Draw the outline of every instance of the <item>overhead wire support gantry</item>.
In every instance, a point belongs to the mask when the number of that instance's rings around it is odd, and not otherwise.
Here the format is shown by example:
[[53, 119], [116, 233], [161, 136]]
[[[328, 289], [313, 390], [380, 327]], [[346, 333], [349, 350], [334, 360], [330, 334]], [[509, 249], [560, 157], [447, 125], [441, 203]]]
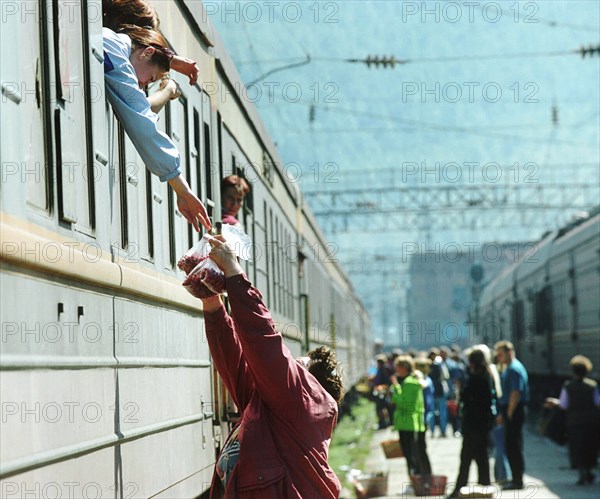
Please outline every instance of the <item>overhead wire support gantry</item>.
[[533, 183], [529, 184], [417, 186], [362, 188], [329, 191], [319, 190], [306, 192], [305, 197], [313, 212], [327, 228], [335, 232], [372, 229], [414, 230], [425, 223], [432, 229], [444, 229], [449, 227], [473, 229], [483, 227], [496, 227], [555, 225], [559, 218], [567, 217], [575, 212], [588, 210], [597, 205], [600, 197], [600, 187], [589, 183], [580, 182], [568, 184], [549, 184]]

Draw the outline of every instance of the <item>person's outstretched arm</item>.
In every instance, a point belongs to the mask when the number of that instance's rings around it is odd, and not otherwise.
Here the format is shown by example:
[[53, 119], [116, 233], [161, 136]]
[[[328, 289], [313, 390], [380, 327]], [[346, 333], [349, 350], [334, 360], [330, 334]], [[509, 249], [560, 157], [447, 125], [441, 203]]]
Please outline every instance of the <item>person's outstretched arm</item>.
[[276, 331], [270, 314], [263, 302], [261, 293], [251, 285], [237, 261], [234, 251], [220, 235], [209, 240], [212, 247], [210, 256], [224, 272], [226, 279], [226, 288], [236, 332], [239, 339], [248, 368], [253, 378], [256, 390], [275, 412], [279, 411], [285, 417], [297, 416], [295, 409], [304, 410], [316, 401], [325, 403], [322, 408], [333, 415], [337, 410], [337, 405], [332, 400], [331, 407], [326, 403], [331, 400], [317, 380], [297, 362], [283, 342], [281, 334]]
[[116, 34], [104, 27], [105, 79], [107, 96], [111, 105], [148, 169], [162, 181], [168, 181], [178, 195], [178, 209], [194, 227], [199, 230], [198, 221], [209, 230], [211, 226], [207, 212], [204, 206], [191, 190], [185, 179], [181, 176], [179, 151], [169, 137], [157, 128], [158, 116], [151, 110], [149, 101], [139, 87], [135, 71], [128, 58], [130, 47], [127, 43], [128, 37]]
[[170, 179], [168, 182], [177, 195], [177, 205], [178, 209], [187, 220], [192, 224], [196, 231], [199, 231], [199, 223], [203, 225], [206, 229], [210, 230], [211, 226], [209, 217], [205, 207], [193, 192], [184, 177], [180, 175]]
[[249, 401], [253, 384], [252, 379], [245, 361], [240, 343], [235, 333], [232, 319], [227, 313], [219, 296], [214, 296], [202, 300], [207, 340], [213, 361], [228, 391], [231, 395], [237, 407], [243, 411]]

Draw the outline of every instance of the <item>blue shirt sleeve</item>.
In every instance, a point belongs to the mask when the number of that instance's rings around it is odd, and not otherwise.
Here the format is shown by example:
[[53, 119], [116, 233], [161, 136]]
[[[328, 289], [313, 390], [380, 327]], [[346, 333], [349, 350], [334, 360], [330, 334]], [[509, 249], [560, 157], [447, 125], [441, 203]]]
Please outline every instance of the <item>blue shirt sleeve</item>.
[[158, 116], [151, 110], [150, 105], [144, 93], [139, 87], [135, 71], [129, 60], [131, 49], [131, 41], [126, 35], [118, 34], [107, 28], [103, 28], [103, 36], [105, 56], [113, 69], [108, 71], [105, 63], [105, 80], [107, 96], [116, 114], [148, 169], [163, 182], [172, 179], [180, 174], [180, 158], [178, 150], [169, 137], [157, 128]]
[[521, 395], [524, 395], [526, 391], [525, 380], [521, 374], [515, 369], [509, 369], [507, 373], [507, 392], [508, 398], [510, 398], [510, 393], [516, 390], [519, 391]]

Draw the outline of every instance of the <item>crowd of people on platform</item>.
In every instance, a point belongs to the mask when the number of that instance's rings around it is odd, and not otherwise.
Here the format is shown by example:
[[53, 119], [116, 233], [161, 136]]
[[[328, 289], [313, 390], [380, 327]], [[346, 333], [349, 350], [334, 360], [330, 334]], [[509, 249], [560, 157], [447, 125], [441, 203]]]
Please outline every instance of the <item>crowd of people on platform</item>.
[[[464, 351], [457, 346], [432, 347], [429, 351], [407, 351], [395, 350], [389, 355], [378, 354], [375, 366], [369, 374], [379, 430], [391, 426], [398, 431], [400, 444], [406, 459], [409, 475], [432, 475], [432, 467], [427, 453], [426, 432], [433, 438], [462, 437], [459, 472], [454, 489], [448, 497], [459, 497], [460, 488], [467, 485], [470, 465], [474, 460], [478, 470], [478, 483], [483, 486], [491, 485], [492, 478], [506, 490], [519, 490], [524, 488], [523, 428], [530, 396], [528, 374], [524, 365], [517, 359], [513, 343], [500, 340], [492, 351], [485, 345], [476, 345]], [[595, 477], [591, 471], [596, 461], [596, 448], [591, 442], [597, 441], [600, 421], [600, 392], [597, 385], [586, 376], [592, 369], [590, 360], [582, 356], [576, 356], [571, 362], [575, 379], [564, 386], [559, 399], [547, 399], [546, 407], [559, 407], [567, 412], [567, 425], [571, 428], [569, 439], [572, 465], [580, 470], [578, 485], [592, 483]], [[494, 464], [490, 469], [489, 452], [493, 449]], [[573, 430], [577, 424], [585, 426], [586, 432]]]

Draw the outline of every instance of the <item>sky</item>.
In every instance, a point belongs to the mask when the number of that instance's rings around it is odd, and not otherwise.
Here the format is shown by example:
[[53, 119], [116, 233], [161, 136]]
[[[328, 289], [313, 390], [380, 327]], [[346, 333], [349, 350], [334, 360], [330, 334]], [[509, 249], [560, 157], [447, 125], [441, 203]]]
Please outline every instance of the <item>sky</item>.
[[[420, 210], [420, 222], [398, 230], [403, 212], [370, 215], [376, 229], [370, 233], [352, 216], [347, 219], [353, 230], [345, 231], [339, 220], [325, 214], [330, 198], [325, 193], [371, 189], [406, 197], [407, 188], [433, 193], [445, 188], [504, 188], [507, 194], [519, 189], [560, 184], [585, 184], [596, 189], [600, 182], [600, 56], [583, 57], [570, 51], [600, 43], [600, 1], [442, 1], [305, 1], [203, 2], [247, 86], [247, 99], [254, 102], [283, 159], [284, 167], [308, 195], [328, 240], [333, 243], [342, 264], [396, 253], [406, 241], [433, 246], [452, 243], [537, 240], [543, 232], [566, 223], [577, 209], [569, 207], [544, 213], [523, 210], [504, 213], [509, 226], [496, 229], [490, 222], [499, 212], [465, 215], [469, 222], [449, 224], [442, 212]], [[389, 68], [368, 68], [364, 63], [348, 63], [344, 59], [364, 59], [368, 56], [392, 56], [408, 62]], [[352, 276], [358, 294], [372, 294], [372, 279]], [[404, 298], [398, 286], [386, 291]], [[307, 60], [311, 62], [297, 67], [280, 69]], [[591, 191], [597, 205], [598, 190]], [[388, 196], [381, 204], [393, 203]], [[398, 271], [382, 266], [381, 271]], [[577, 187], [570, 194], [581, 194]], [[372, 317], [376, 329], [379, 319]]]

